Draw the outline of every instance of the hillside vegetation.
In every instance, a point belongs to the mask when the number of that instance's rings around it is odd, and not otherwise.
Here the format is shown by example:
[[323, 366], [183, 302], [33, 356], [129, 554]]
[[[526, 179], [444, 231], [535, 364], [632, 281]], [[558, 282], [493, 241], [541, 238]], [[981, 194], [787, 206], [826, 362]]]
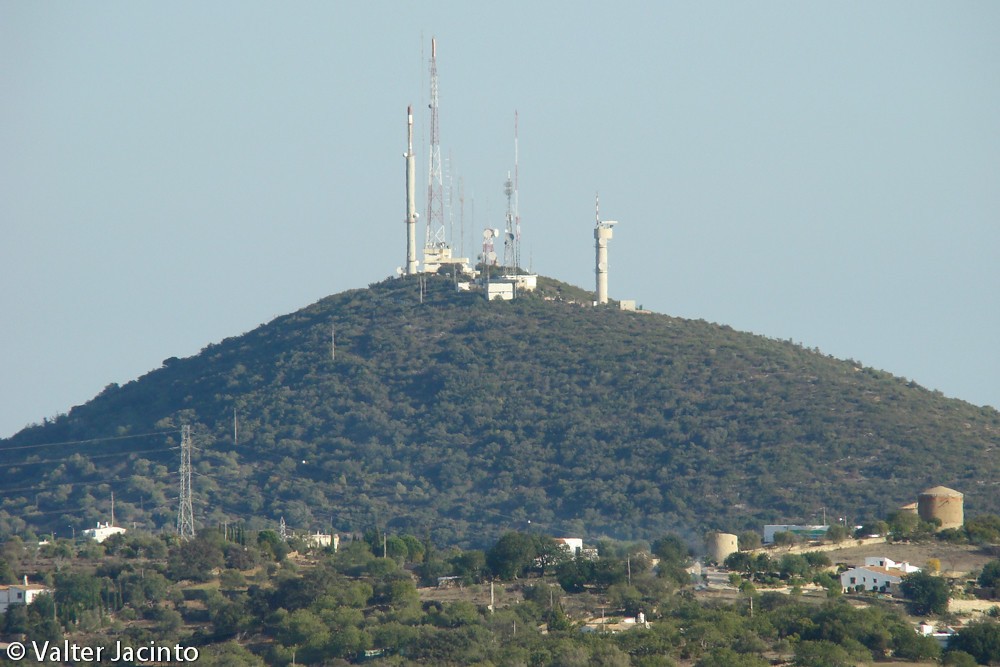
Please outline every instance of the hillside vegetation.
[[[771, 522], [817, 520], [824, 506], [828, 516], [877, 519], [931, 485], [943, 484], [966, 493], [966, 513], [999, 512], [1000, 412], [949, 399], [892, 375], [797, 346], [702, 321], [584, 306], [588, 293], [557, 281], [542, 280], [539, 292], [505, 304], [455, 290], [449, 277], [430, 276], [422, 297], [417, 279], [393, 280], [337, 294], [182, 360], [175, 358], [126, 386], [111, 385], [89, 403], [0, 442], [2, 454], [0, 534], [31, 528], [61, 532], [107, 518], [111, 490], [119, 525], [169, 526], [176, 521], [180, 426], [193, 425], [195, 517], [199, 525], [241, 521], [258, 528], [275, 527], [281, 516], [294, 529], [360, 530], [378, 523], [392, 532], [430, 536], [436, 543], [481, 547], [508, 530], [538, 530], [553, 534], [650, 540], [669, 531], [740, 530]], [[335, 327], [336, 351], [332, 359], [331, 332]]]

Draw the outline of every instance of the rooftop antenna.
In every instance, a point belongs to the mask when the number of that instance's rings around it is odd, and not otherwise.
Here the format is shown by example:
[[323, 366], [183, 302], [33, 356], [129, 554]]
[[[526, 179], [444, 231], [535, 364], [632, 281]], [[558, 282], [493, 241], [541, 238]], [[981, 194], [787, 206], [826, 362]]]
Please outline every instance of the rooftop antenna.
[[430, 78], [430, 141], [428, 187], [427, 210], [427, 227], [426, 248], [446, 248], [445, 229], [443, 214], [443, 181], [440, 148], [438, 108], [438, 78], [436, 62], [436, 39], [432, 37], [432, 48], [429, 68]]

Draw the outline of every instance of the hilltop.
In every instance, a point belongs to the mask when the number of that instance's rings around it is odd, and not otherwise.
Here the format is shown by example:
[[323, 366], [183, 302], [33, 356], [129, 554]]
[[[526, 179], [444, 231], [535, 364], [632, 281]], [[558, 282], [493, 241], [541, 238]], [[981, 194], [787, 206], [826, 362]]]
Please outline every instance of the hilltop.
[[541, 278], [539, 291], [510, 302], [485, 302], [480, 296], [456, 292], [450, 278], [431, 275], [422, 296], [417, 279], [395, 279], [331, 296], [183, 359], [173, 359], [126, 386], [111, 385], [88, 403], [0, 442], [6, 466], [0, 481], [0, 534], [31, 528], [64, 532], [107, 517], [110, 492], [115, 491], [118, 523], [167, 528], [176, 521], [179, 428], [193, 425], [195, 516], [199, 524], [244, 521], [255, 527], [273, 527], [282, 516], [291, 528], [358, 530], [379, 522], [391, 531], [428, 535], [438, 544], [484, 545], [508, 529], [647, 540], [673, 530], [698, 534], [709, 528], [737, 531], [767, 522], [814, 520], [823, 506], [829, 516], [880, 517], [929, 486], [942, 484], [964, 492], [967, 513], [1000, 512], [999, 478], [1000, 412], [944, 397], [896, 376], [793, 344], [668, 315], [589, 307], [590, 293], [554, 280]]

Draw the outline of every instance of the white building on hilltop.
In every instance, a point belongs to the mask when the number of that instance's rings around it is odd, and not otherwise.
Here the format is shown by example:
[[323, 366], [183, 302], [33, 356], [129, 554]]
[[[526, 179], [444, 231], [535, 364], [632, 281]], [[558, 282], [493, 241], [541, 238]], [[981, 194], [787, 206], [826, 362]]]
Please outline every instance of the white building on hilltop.
[[96, 527], [82, 531], [83, 536], [93, 539], [98, 542], [102, 542], [113, 535], [127, 532], [126, 528], [114, 526], [109, 523], [98, 523]]

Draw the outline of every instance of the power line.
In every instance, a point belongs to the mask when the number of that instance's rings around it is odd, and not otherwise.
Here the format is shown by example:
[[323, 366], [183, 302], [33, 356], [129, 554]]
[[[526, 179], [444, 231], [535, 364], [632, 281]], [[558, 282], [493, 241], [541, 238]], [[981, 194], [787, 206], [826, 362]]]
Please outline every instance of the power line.
[[[109, 457], [156, 452], [164, 452], [174, 448], [157, 448], [152, 449], [101, 454], [85, 455], [88, 460], [92, 459]], [[33, 461], [27, 461], [19, 462], [0, 467], [0, 469], [7, 468], [18, 468], [26, 466], [47, 463], [56, 463], [70, 460], [72, 456], [67, 457], [52, 459]]]
[[168, 430], [141, 434], [118, 436], [113, 436], [80, 440], [45, 443], [12, 447], [1, 447], [0, 451], [10, 451], [42, 447], [64, 445], [75, 445], [117, 440], [121, 440], [175, 433], [180, 433], [176, 430]]

